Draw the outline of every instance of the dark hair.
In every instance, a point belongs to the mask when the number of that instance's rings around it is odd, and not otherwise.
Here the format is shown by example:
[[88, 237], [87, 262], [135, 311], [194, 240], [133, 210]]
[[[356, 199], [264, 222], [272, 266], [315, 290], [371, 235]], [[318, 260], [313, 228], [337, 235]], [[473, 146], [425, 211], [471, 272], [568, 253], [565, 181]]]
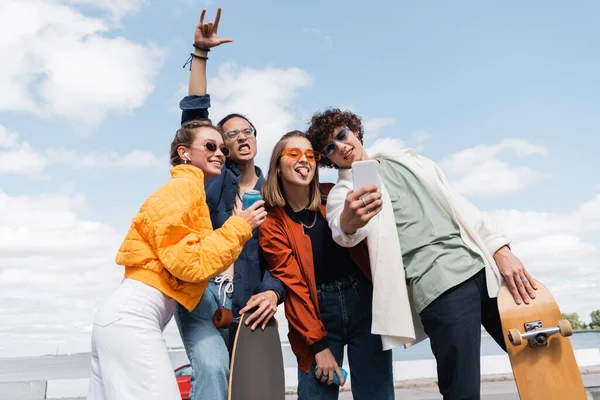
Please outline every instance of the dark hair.
[[[307, 131], [307, 137], [310, 141], [315, 151], [320, 151], [332, 140], [331, 137], [335, 129], [345, 126], [357, 135], [358, 139], [362, 143], [364, 131], [362, 126], [361, 117], [348, 110], [344, 111], [336, 108], [334, 109], [328, 109], [322, 112], [318, 112], [313, 115], [311, 119], [310, 125]], [[320, 166], [338, 169], [337, 165], [333, 163], [326, 157], [321, 157]]]
[[222, 134], [224, 134], [223, 129], [223, 125], [228, 121], [234, 118], [240, 118], [247, 121], [252, 127], [254, 129], [254, 133], [255, 137], [257, 135], [257, 131], [255, 127], [249, 119], [245, 116], [241, 114], [235, 113], [230, 113], [221, 119], [216, 126]]
[[184, 162], [179, 155], [178, 150], [180, 146], [190, 147], [194, 140], [199, 128], [207, 127], [215, 130], [220, 133], [219, 129], [213, 125], [210, 120], [205, 119], [203, 120], [194, 120], [184, 123], [177, 131], [171, 144], [170, 157], [170, 161], [172, 166], [180, 165]]
[[[284, 134], [278, 142], [274, 146], [269, 164], [269, 169], [267, 177], [262, 189], [263, 198], [265, 202], [265, 206], [267, 210], [279, 207], [284, 207], [287, 202], [285, 198], [281, 178], [277, 171], [280, 162], [281, 154], [286, 147], [288, 141], [292, 138], [298, 137], [308, 139], [305, 133], [296, 130]], [[321, 202], [321, 195], [319, 183], [318, 167], [315, 165], [315, 173], [311, 182], [309, 196], [310, 200], [307, 209], [314, 211], [320, 210]]]

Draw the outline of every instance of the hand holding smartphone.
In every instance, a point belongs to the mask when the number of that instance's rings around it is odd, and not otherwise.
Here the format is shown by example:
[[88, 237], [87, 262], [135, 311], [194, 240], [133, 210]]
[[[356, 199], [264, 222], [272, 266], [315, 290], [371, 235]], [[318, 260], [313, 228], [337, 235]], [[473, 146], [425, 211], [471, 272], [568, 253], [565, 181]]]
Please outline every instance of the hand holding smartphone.
[[366, 186], [374, 185], [378, 186], [377, 183], [377, 176], [378, 162], [375, 160], [366, 160], [364, 161], [357, 161], [352, 164], [353, 184], [353, 188], [355, 191]]

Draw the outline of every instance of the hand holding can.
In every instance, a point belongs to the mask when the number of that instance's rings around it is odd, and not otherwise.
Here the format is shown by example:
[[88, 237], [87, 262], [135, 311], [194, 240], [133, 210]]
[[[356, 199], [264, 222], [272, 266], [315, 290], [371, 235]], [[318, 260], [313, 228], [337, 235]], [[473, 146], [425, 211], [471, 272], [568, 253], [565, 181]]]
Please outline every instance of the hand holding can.
[[265, 221], [267, 213], [264, 208], [264, 201], [260, 199], [255, 199], [253, 204], [246, 208], [241, 211], [238, 215], [247, 221], [253, 229], [258, 227]]
[[242, 210], [244, 210], [248, 208], [257, 201], [262, 199], [262, 197], [260, 191], [256, 190], [246, 190], [243, 195], [242, 200]]

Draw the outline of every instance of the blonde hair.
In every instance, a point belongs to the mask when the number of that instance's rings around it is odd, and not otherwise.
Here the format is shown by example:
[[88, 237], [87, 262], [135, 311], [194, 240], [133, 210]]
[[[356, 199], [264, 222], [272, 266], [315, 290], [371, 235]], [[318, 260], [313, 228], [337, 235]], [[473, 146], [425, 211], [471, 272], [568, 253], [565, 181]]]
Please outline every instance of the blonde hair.
[[[281, 179], [277, 172], [279, 165], [281, 154], [286, 147], [289, 140], [296, 137], [308, 139], [305, 133], [296, 130], [284, 134], [281, 138], [275, 145], [271, 156], [267, 178], [262, 189], [265, 206], [268, 210], [285, 206], [287, 202], [283, 193], [283, 189]], [[311, 182], [309, 196], [310, 200], [307, 209], [312, 211], [316, 211], [320, 210], [321, 204], [321, 196], [319, 184], [318, 166], [315, 166], [315, 173]]]
[[171, 165], [174, 166], [184, 163], [184, 162], [179, 155], [178, 150], [180, 146], [190, 147], [194, 141], [196, 133], [198, 132], [198, 128], [206, 127], [211, 128], [220, 133], [219, 129], [213, 125], [210, 120], [194, 120], [184, 123], [176, 132], [175, 137], [171, 143], [170, 158]]

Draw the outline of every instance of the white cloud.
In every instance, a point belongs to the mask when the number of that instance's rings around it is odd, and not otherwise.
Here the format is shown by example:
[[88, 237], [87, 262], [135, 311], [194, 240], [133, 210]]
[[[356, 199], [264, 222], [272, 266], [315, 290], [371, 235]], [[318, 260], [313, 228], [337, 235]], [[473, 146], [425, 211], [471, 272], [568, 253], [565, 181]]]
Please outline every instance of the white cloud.
[[7, 211], [0, 214], [0, 289], [2, 296], [0, 303], [0, 356], [39, 354], [55, 351], [56, 347], [70, 342], [72, 346], [88, 347], [94, 307], [116, 287], [123, 273], [122, 269], [115, 266], [114, 257], [123, 235], [107, 224], [81, 218], [80, 213], [86, 209], [85, 199], [81, 196], [46, 194], [34, 196], [10, 196], [0, 190], [0, 209]]
[[15, 133], [10, 132], [2, 125], [0, 125], [0, 148], [12, 148], [17, 145], [18, 135]]
[[59, 149], [51, 149], [47, 152], [50, 163], [55, 164], [65, 164], [70, 165], [73, 169], [96, 168], [132, 168], [155, 167], [168, 167], [169, 163], [168, 156], [158, 157], [154, 154], [148, 151], [134, 150], [126, 154], [122, 154], [117, 152], [99, 153], [83, 153], [69, 150]]
[[365, 148], [366, 151], [369, 156], [374, 156], [380, 153], [389, 154], [394, 154], [407, 147], [401, 139], [386, 137], [383, 138], [378, 138], [374, 143], [369, 146]]
[[[112, 30], [104, 19], [86, 16], [77, 10], [57, 1], [25, 0], [5, 0], [0, 5], [0, 104], [0, 111], [20, 110], [43, 115], [54, 115], [86, 122], [92, 125], [99, 123], [108, 111], [128, 112], [141, 106], [153, 89], [153, 82], [162, 64], [165, 51], [152, 44], [140, 45], [121, 37], [109, 38], [104, 36]], [[141, 2], [131, 0], [127, 2], [107, 1], [98, 3], [103, 7], [108, 7], [113, 12], [124, 13], [136, 11]], [[78, 3], [92, 4], [86, 0], [74, 0]]]
[[30, 144], [25, 141], [20, 142], [18, 134], [9, 132], [4, 126], [0, 125], [0, 175], [35, 175], [39, 176], [43, 172], [47, 165], [45, 157], [39, 153], [32, 150]]
[[365, 117], [362, 121], [363, 128], [364, 132], [364, 139], [365, 143], [375, 139], [378, 137], [382, 129], [388, 127], [393, 126], [396, 119], [388, 117], [378, 118]]
[[575, 222], [581, 231], [585, 233], [600, 233], [600, 195], [598, 195], [593, 199], [585, 203], [575, 211], [574, 215], [575, 217]]
[[47, 165], [46, 159], [40, 154], [32, 150], [28, 142], [23, 142], [20, 146], [4, 152], [0, 152], [0, 175], [39, 175], [43, 172]]
[[431, 134], [426, 131], [422, 130], [417, 130], [413, 131], [408, 141], [410, 146], [414, 148], [416, 150], [420, 152], [424, 151], [424, 144], [430, 137], [431, 139]]
[[[46, 194], [31, 196], [12, 196], [0, 191], [0, 209], [9, 211], [0, 213], [0, 334], [0, 357], [29, 356], [59, 353], [86, 352], [90, 351], [91, 330], [95, 312], [101, 304], [118, 286], [123, 276], [123, 267], [115, 265], [114, 258], [125, 234], [107, 224], [82, 217], [87, 210], [86, 200], [82, 195]], [[172, 347], [182, 346], [174, 319], [165, 330], [166, 343]], [[283, 338], [286, 334], [281, 307], [278, 314]]]
[[0, 124], [0, 175], [31, 175], [43, 178], [42, 174], [49, 166], [61, 164], [69, 166], [74, 169], [95, 168], [137, 168], [156, 167], [163, 168], [169, 166], [169, 155], [159, 157], [151, 152], [135, 149], [125, 155], [114, 151], [102, 153], [87, 153], [70, 150], [50, 148], [43, 153], [33, 150], [28, 142], [21, 141], [18, 134], [7, 131], [5, 127]]
[[111, 15], [113, 19], [117, 20], [126, 15], [138, 12], [143, 4], [146, 3], [146, 0], [63, 0], [64, 3], [94, 8], [108, 11]]
[[524, 188], [536, 181], [548, 176], [525, 166], [514, 166], [509, 163], [498, 158], [501, 153], [508, 151], [520, 157], [535, 155], [546, 155], [547, 151], [544, 147], [532, 144], [522, 139], [506, 139], [495, 145], [483, 145], [463, 150], [441, 160], [440, 165], [456, 189], [465, 195], [476, 196], [491, 196], [515, 192]]
[[534, 278], [538, 279], [548, 287], [557, 300], [563, 312], [578, 312], [581, 318], [588, 321], [591, 310], [600, 309], [600, 276], [597, 272], [600, 268], [600, 248], [597, 243], [585, 238], [591, 234], [597, 236], [600, 232], [600, 194], [593, 199], [569, 213], [552, 213], [526, 212], [514, 210], [498, 210], [490, 213], [513, 240], [512, 249], [522, 260]]
[[237, 112], [247, 116], [257, 128], [258, 153], [256, 161], [259, 166], [263, 167], [267, 165], [273, 147], [277, 140], [286, 132], [296, 129], [302, 129], [300, 116], [303, 112], [295, 107], [293, 103], [300, 89], [307, 87], [311, 84], [311, 79], [305, 71], [297, 68], [291, 68], [283, 69], [270, 67], [262, 69], [239, 67], [231, 63], [226, 63], [219, 68], [217, 77], [209, 79], [211, 90], [212, 107], [210, 111], [213, 122], [217, 123], [219, 119], [229, 113]]
[[338, 170], [333, 168], [319, 168], [319, 181], [323, 183], [329, 182], [336, 183], [338, 179]]

